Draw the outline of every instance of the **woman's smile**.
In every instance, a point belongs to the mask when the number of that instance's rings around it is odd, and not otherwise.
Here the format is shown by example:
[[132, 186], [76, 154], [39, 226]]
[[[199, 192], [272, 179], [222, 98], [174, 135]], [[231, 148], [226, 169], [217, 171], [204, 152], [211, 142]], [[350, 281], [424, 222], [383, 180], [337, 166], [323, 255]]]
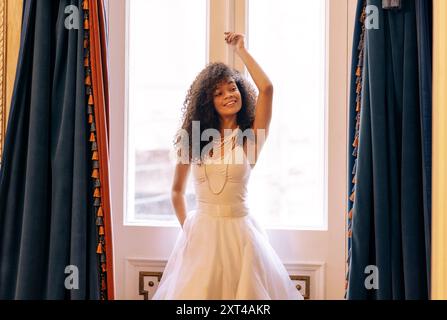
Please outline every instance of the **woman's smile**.
[[224, 107], [231, 107], [235, 105], [237, 101], [236, 99], [232, 99], [232, 100], [228, 102], [225, 104], [224, 103]]

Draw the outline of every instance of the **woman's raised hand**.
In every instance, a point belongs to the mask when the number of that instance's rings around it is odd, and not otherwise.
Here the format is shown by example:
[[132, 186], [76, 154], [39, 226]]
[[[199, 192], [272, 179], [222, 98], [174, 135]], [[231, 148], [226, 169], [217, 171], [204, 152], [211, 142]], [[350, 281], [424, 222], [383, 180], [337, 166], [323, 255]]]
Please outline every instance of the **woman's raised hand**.
[[237, 51], [239, 51], [243, 49], [245, 49], [245, 35], [240, 33], [230, 32], [224, 32], [225, 37], [225, 41]]

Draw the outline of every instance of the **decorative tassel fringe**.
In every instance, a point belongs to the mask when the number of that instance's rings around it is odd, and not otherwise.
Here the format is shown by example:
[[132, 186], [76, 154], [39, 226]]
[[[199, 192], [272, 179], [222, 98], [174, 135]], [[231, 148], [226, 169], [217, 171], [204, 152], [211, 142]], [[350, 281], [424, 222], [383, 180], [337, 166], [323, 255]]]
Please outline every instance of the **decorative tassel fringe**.
[[99, 207], [101, 204], [100, 198], [95, 198], [94, 202], [94, 206], [97, 207]]
[[101, 290], [106, 290], [106, 283], [104, 279], [102, 279], [101, 284]]
[[84, 11], [83, 19], [84, 33], [84, 57], [85, 77], [86, 101], [88, 120], [90, 127], [90, 135], [89, 140], [91, 144], [91, 150], [92, 172], [91, 177], [93, 180], [93, 206], [96, 212], [97, 240], [98, 242], [96, 251], [99, 261], [99, 274], [100, 292], [99, 296], [102, 301], [107, 299], [107, 273], [105, 237], [104, 215], [103, 208], [101, 204], [101, 185], [99, 167], [99, 155], [97, 141], [94, 104], [96, 100], [93, 93], [92, 84], [93, 80], [91, 66], [92, 64], [90, 52], [90, 31], [89, 0], [82, 1], [82, 7]]
[[98, 169], [94, 169], [92, 173], [91, 177], [97, 179], [99, 178], [99, 171]]
[[100, 216], [98, 216], [96, 220], [96, 225], [99, 226], [103, 226], [103, 218]]
[[348, 295], [349, 281], [349, 271], [351, 258], [352, 224], [354, 212], [356, 194], [357, 176], [357, 163], [358, 151], [360, 140], [360, 126], [362, 95], [362, 90], [363, 80], [362, 78], [363, 68], [364, 51], [366, 27], [365, 29], [366, 9], [366, 0], [363, 0], [363, 10], [360, 18], [361, 28], [361, 32], [358, 47], [357, 46], [358, 54], [358, 63], [355, 71], [356, 81], [356, 94], [355, 109], [356, 115], [355, 136], [352, 145], [353, 149], [351, 155], [355, 158], [351, 174], [353, 175], [352, 182], [353, 186], [351, 196], [350, 194], [349, 199], [352, 203], [351, 208], [348, 213], [347, 231], [348, 251], [348, 256], [346, 261], [347, 265], [347, 269], [345, 285], [345, 299]]

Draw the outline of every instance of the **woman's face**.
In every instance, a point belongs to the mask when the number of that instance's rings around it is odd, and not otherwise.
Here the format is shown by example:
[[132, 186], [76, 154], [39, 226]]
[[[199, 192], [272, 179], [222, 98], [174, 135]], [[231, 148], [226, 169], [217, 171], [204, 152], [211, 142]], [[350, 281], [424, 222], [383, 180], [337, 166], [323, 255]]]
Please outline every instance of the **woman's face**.
[[213, 94], [214, 96], [214, 105], [216, 110], [221, 117], [230, 116], [238, 113], [242, 106], [241, 95], [235, 82], [233, 78], [230, 78], [221, 82], [216, 88]]

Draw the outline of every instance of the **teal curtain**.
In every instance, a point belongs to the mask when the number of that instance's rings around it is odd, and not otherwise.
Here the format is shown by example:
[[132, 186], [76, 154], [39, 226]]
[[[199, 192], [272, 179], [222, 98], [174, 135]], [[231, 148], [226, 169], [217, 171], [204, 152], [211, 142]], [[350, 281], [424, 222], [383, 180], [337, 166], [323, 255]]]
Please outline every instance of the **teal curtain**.
[[[365, 28], [364, 55], [362, 65], [359, 122], [355, 122], [352, 109], [354, 104], [351, 93], [350, 130], [351, 143], [357, 129], [356, 158], [351, 154], [350, 166], [355, 173], [355, 183], [352, 184], [352, 174], [348, 177], [351, 187], [350, 196], [352, 219], [349, 227], [351, 231], [347, 299], [427, 299], [429, 295], [429, 268], [430, 252], [429, 245], [430, 231], [429, 212], [425, 210], [429, 204], [427, 181], [430, 174], [426, 166], [431, 151], [427, 147], [427, 133], [432, 127], [427, 111], [431, 108], [430, 101], [421, 105], [421, 98], [428, 93], [425, 80], [421, 80], [420, 68], [432, 64], [427, 54], [421, 54], [421, 43], [418, 39], [418, 31], [424, 34], [423, 39], [429, 44], [429, 28], [422, 28], [417, 17], [415, 0], [401, 1], [400, 8], [391, 10], [383, 10], [381, 0], [367, 0], [365, 4], [377, 9], [379, 29]], [[378, 286], [365, 287], [365, 280]], [[372, 270], [376, 270], [375, 278], [367, 279], [368, 275], [373, 275]], [[362, 11], [357, 10], [357, 20]], [[359, 8], [364, 3], [359, 1]], [[357, 26], [356, 33], [360, 32]]]
[[[91, 168], [89, 139], [90, 131], [88, 123], [84, 61], [84, 38], [82, 0], [24, 0], [24, 6], [20, 50], [0, 176], [0, 299], [100, 299], [99, 257], [96, 252], [97, 232], [93, 202], [93, 186], [90, 178]], [[67, 29], [64, 24], [67, 15], [64, 10], [69, 4], [79, 8], [80, 29]], [[65, 273], [67, 266], [75, 266], [78, 270], [79, 287], [75, 290], [67, 290], [64, 279], [73, 272]]]

